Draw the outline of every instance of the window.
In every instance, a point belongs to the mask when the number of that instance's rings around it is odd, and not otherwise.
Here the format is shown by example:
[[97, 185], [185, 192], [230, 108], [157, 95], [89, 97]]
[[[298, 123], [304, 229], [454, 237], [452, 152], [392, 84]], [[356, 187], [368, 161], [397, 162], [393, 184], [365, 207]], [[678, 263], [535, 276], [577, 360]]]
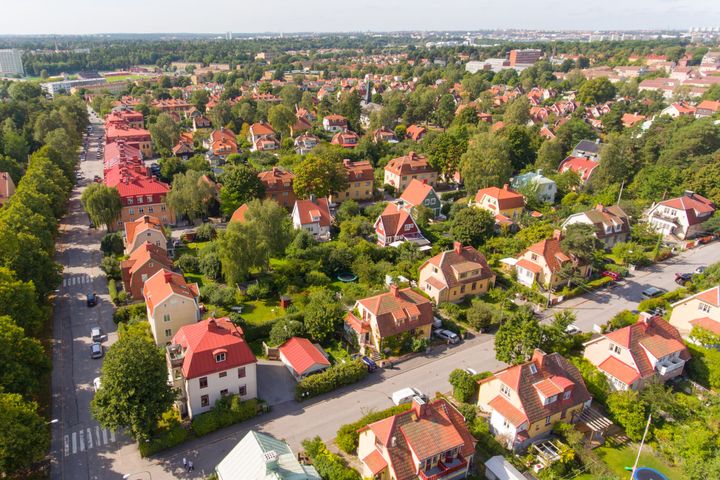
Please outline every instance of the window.
[[147, 203], [151, 203], [152, 201], [152, 197], [151, 195], [147, 195], [146, 197], [146, 201]]
[[166, 211], [166, 208], [164, 204], [160, 206], [161, 210], [162, 211], [164, 211], [162, 212]]
[[247, 394], [247, 389], [246, 385], [241, 385], [239, 388], [239, 395], [242, 396], [246, 396]]
[[163, 321], [165, 322], [169, 322], [170, 320], [170, 314], [167, 314], [167, 313], [163, 315]]
[[510, 428], [511, 424], [510, 423], [507, 419], [504, 419], [503, 424], [504, 427], [506, 428]]
[[209, 405], [209, 396], [207, 395], [202, 395], [201, 398], [201, 407], [208, 407]]
[[136, 200], [138, 204], [143, 203], [143, 197], [141, 196], [137, 196]]
[[569, 390], [563, 393], [563, 400], [568, 400], [570, 397], [572, 392]]
[[222, 362], [226, 360], [226, 354], [225, 352], [221, 352], [215, 355], [215, 360], [217, 363]]
[[154, 209], [153, 207], [149, 207], [148, 210], [149, 213], [154, 213]]
[[538, 257], [535, 253], [531, 254], [531, 260], [533, 261], [537, 261]]
[[227, 371], [224, 371], [219, 373], [219, 378], [223, 378], [227, 376]]
[[242, 368], [238, 368], [238, 378], [243, 378], [246, 376], [246, 372], [245, 367], [240, 367]]
[[202, 388], [206, 388], [208, 386], [208, 382], [207, 377], [202, 377], [200, 378], [199, 379], [199, 386], [202, 390]]
[[471, 286], [471, 289], [474, 290], [476, 289], [477, 282], [473, 282]]
[[621, 349], [620, 347], [614, 344], [610, 344], [609, 349], [611, 351], [612, 351], [617, 354], [620, 354], [622, 350]]
[[129, 214], [132, 215], [134, 215], [134, 209], [132, 208], [129, 209]]
[[557, 395], [552, 395], [554, 396], [549, 397], [544, 400], [544, 404], [547, 405], [553, 403], [557, 400]]
[[404, 226], [404, 230], [407, 231], [411, 230], [413, 228], [413, 224], [407, 224], [405, 225]]
[[220, 395], [223, 397], [228, 395], [228, 389], [224, 389], [220, 391]]
[[506, 396], [510, 397], [510, 390], [508, 386], [504, 384], [502, 384], [500, 388], [501, 392], [502, 393]]
[[165, 329], [165, 335], [166, 337], [170, 337], [172, 334], [172, 330], [170, 329]]
[[143, 207], [139, 207], [138, 210], [139, 213], [142, 214], [144, 213], [144, 209]]
[[549, 425], [551, 422], [551, 416], [547, 416], [545, 420], [545, 425]]
[[710, 305], [703, 303], [699, 303], [698, 306], [698, 310], [703, 311], [701, 312], [709, 313], [711, 309]]
[[537, 369], [535, 364], [533, 363], [531, 363], [530, 366], [530, 370], [533, 375], [537, 373]]
[[128, 205], [132, 205], [133, 203], [133, 199], [132, 197], [128, 197], [127, 199], [127, 203]]

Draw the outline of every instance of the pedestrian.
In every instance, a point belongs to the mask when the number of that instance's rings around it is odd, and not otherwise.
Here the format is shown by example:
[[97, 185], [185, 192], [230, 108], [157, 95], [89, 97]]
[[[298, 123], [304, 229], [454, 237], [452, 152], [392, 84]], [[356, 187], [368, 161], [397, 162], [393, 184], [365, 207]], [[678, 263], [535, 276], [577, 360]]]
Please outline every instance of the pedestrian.
[[189, 462], [188, 460], [188, 466], [190, 471], [194, 471], [194, 465], [191, 459]]
[[183, 468], [187, 470], [188, 464], [186, 457], [183, 457], [182, 461], [183, 465]]

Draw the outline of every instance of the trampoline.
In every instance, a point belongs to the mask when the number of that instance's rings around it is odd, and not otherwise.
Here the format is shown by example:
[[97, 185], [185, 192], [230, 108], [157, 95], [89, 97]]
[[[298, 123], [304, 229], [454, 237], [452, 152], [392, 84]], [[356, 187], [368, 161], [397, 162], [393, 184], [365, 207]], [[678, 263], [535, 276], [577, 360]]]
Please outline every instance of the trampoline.
[[357, 276], [351, 273], [345, 273], [337, 276], [337, 279], [342, 282], [347, 283], [353, 282], [357, 280]]
[[654, 469], [645, 467], [640, 467], [635, 470], [633, 477], [633, 480], [669, 480], [666, 476]]

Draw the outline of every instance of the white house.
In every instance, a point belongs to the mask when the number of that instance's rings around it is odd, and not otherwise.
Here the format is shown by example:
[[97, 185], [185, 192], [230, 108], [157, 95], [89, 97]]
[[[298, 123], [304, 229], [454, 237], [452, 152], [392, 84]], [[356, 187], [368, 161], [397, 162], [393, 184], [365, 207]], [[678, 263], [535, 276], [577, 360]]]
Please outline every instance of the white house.
[[708, 199], [688, 190], [682, 196], [653, 204], [646, 214], [647, 221], [657, 232], [667, 236], [674, 236], [682, 240], [691, 238], [701, 234], [703, 230], [702, 224], [709, 219], [715, 211], [715, 205]]
[[304, 229], [311, 233], [316, 239], [322, 241], [330, 239], [330, 228], [333, 218], [330, 213], [328, 198], [316, 198], [311, 195], [311, 199], [297, 200], [294, 205], [292, 213], [293, 224], [296, 229]]
[[537, 170], [537, 172], [530, 172], [519, 175], [511, 179], [511, 187], [516, 190], [523, 189], [526, 185], [531, 184], [535, 190], [539, 201], [546, 203], [554, 203], [557, 192], [557, 186], [554, 181], [542, 175], [542, 170]]

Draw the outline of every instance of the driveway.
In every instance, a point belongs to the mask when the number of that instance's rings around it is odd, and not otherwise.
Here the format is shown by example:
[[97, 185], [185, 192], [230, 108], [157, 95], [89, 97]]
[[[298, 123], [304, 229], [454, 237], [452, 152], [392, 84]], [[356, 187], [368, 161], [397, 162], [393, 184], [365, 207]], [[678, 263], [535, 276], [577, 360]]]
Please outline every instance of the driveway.
[[287, 402], [294, 400], [296, 382], [285, 365], [279, 361], [261, 360], [258, 360], [257, 370], [258, 388], [258, 396], [272, 406]]

